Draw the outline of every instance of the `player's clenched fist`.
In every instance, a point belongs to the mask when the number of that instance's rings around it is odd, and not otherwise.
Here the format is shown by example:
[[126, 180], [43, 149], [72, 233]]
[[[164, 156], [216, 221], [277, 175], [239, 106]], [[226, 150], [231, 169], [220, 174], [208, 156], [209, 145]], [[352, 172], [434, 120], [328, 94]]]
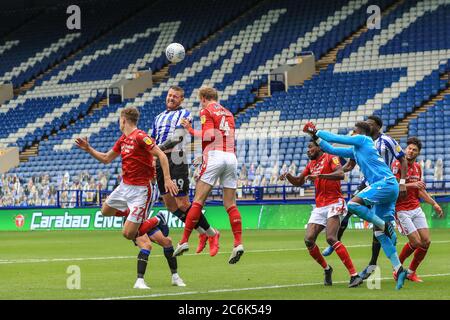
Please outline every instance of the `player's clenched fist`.
[[190, 119], [184, 118], [181, 121], [181, 127], [182, 125], [185, 129], [189, 130], [189, 128], [193, 127], [191, 126], [191, 122], [188, 120]]
[[84, 138], [77, 138], [75, 141], [76, 145], [81, 149], [85, 151], [88, 151], [90, 146], [87, 137], [82, 137]]
[[315, 127], [314, 123], [310, 122], [308, 122], [308, 124], [307, 122], [303, 128], [303, 132], [304, 132], [311, 135], [315, 135], [317, 131], [316, 127]]

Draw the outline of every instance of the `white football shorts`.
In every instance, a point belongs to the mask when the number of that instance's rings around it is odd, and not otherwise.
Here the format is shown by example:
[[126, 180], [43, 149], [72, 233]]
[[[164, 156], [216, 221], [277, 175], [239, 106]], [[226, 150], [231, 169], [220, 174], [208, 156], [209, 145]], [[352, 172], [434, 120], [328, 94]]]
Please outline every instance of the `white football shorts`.
[[208, 152], [207, 157], [204, 156], [202, 165], [199, 177], [200, 180], [214, 187], [219, 178], [220, 185], [226, 188], [235, 189], [237, 188], [238, 168], [238, 164], [236, 156], [234, 153], [221, 151], [217, 150], [212, 150]]
[[396, 218], [399, 231], [404, 235], [408, 235], [420, 229], [424, 229], [428, 228], [428, 224], [424, 213], [421, 207], [419, 207], [413, 210], [401, 211], [396, 212]]
[[339, 215], [341, 220], [347, 212], [347, 207], [346, 203], [344, 199], [339, 199], [339, 201], [335, 203], [322, 207], [316, 207], [312, 212], [308, 224], [312, 223], [315, 224], [321, 225], [326, 227], [328, 218]]
[[129, 185], [121, 182], [119, 186], [110, 194], [106, 200], [106, 204], [111, 207], [121, 211], [130, 210], [130, 214], [128, 215], [127, 220], [139, 224], [143, 222], [146, 218], [147, 211], [151, 201], [152, 187], [150, 183], [148, 186], [141, 186]]

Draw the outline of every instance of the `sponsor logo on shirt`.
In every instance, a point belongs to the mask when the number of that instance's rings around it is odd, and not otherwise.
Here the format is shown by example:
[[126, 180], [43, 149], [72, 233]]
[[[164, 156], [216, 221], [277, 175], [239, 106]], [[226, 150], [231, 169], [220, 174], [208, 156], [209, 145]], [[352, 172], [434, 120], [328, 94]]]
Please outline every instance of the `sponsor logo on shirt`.
[[146, 137], [142, 140], [148, 145], [152, 145], [153, 144], [152, 140], [148, 137]]

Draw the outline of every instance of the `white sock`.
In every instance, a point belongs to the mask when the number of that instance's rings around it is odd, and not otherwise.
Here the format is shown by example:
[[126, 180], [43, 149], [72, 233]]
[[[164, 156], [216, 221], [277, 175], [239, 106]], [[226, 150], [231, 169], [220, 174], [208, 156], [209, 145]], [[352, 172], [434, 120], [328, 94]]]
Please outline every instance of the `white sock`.
[[203, 234], [207, 233], [206, 232], [202, 227], [197, 227], [196, 229], [198, 233]]
[[396, 273], [397, 273], [400, 268], [402, 265], [400, 264], [396, 266], [395, 265], [394, 269]]
[[206, 234], [210, 237], [214, 236], [216, 235], [216, 231], [211, 227], [207, 230], [206, 229]]
[[329, 267], [331, 266], [327, 265], [324, 270], [329, 270], [331, 268]]

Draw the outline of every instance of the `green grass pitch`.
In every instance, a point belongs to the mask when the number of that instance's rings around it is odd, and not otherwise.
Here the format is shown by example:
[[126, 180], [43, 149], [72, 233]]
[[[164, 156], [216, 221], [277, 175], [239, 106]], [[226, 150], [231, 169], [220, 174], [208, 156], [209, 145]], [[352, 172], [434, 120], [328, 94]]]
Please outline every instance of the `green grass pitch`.
[[[181, 299], [185, 300], [222, 299], [419, 299], [450, 299], [450, 239], [448, 230], [431, 230], [432, 244], [427, 256], [418, 271], [424, 282], [420, 283], [407, 282], [402, 290], [396, 292], [387, 258], [382, 254], [379, 260], [382, 280], [379, 289], [369, 289], [366, 284], [354, 289], [347, 288], [349, 275], [335, 253], [326, 260], [334, 267], [333, 287], [323, 287], [323, 270], [307, 253], [303, 242], [304, 230], [244, 230], [243, 239], [246, 251], [238, 264], [229, 266], [228, 260], [232, 244], [231, 231], [222, 231], [220, 252], [216, 257], [211, 257], [207, 253], [194, 255], [198, 237], [191, 237], [189, 253], [178, 258], [179, 273], [188, 286], [183, 288], [171, 286], [169, 270], [161, 248], [155, 244], [147, 268], [146, 281], [152, 290], [132, 289], [136, 275], [136, 261], [137, 249], [131, 242], [124, 239], [119, 231], [0, 232], [0, 299], [102, 299], [106, 298], [129, 299]], [[364, 267], [370, 258], [372, 232], [365, 230], [348, 230], [343, 239], [359, 272]], [[81, 289], [67, 290], [68, 268], [71, 264], [80, 267]], [[322, 233], [317, 241], [322, 250], [325, 245], [325, 239]], [[398, 250], [402, 248], [407, 238], [399, 235]], [[177, 241], [180, 237], [180, 229], [170, 235]]]

